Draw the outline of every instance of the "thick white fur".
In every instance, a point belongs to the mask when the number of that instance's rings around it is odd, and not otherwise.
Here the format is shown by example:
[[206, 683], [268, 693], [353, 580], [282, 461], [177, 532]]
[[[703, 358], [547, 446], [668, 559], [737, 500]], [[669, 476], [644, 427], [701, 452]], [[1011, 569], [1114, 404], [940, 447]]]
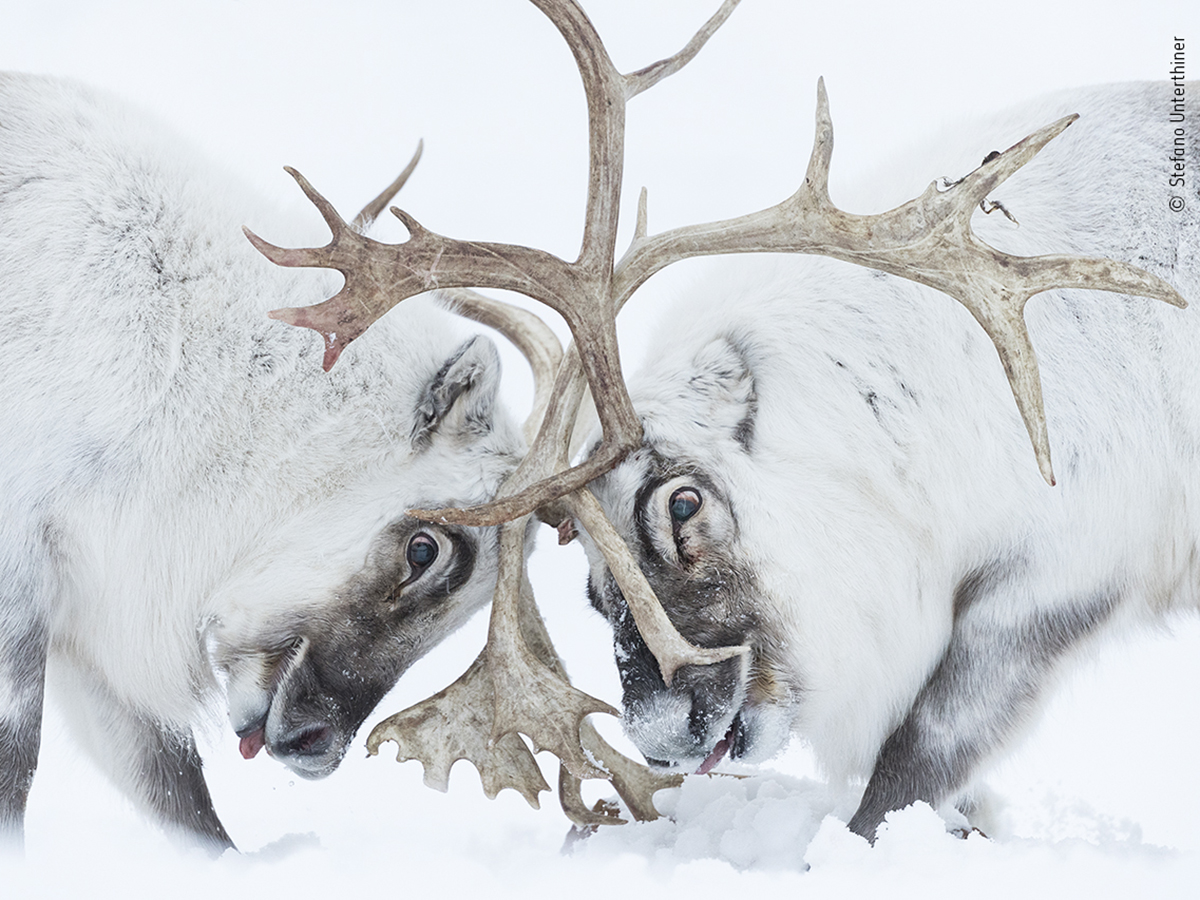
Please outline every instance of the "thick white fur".
[[251, 646], [273, 621], [328, 606], [363, 562], [382, 527], [412, 506], [488, 500], [521, 445], [503, 416], [492, 431], [475, 439], [438, 436], [422, 451], [410, 439], [419, 395], [464, 338], [421, 299], [405, 303], [352, 345], [329, 375], [321, 371], [320, 337], [267, 319], [268, 309], [317, 303], [337, 290], [336, 276], [277, 268], [257, 254], [240, 231], [245, 223], [273, 240], [323, 242], [256, 201], [137, 111], [73, 83], [3, 74], [0, 85], [0, 327], [4, 342], [0, 407], [0, 573], [50, 626], [52, 657], [85, 681], [101, 684], [136, 715], [183, 730], [196, 720], [215, 685], [207, 645]]
[[[739, 527], [735, 556], [757, 575], [762, 614], [798, 693], [772, 712], [809, 740], [832, 775], [868, 777], [883, 742], [904, 717], [951, 640], [954, 589], [969, 571], [1011, 552], [1031, 561], [1023, 591], [981, 612], [999, 629], [1074, 598], [1107, 591], [1120, 597], [1109, 624], [1197, 607], [1200, 585], [1200, 245], [1197, 134], [1189, 134], [1187, 190], [1168, 187], [1166, 158], [1173, 148], [1167, 83], [1101, 87], [1061, 94], [961, 127], [887, 168], [876, 184], [836, 203], [854, 212], [880, 211], [915, 195], [935, 176], [961, 177], [993, 149], [1002, 149], [1061, 115], [1078, 111], [1081, 118], [995, 193], [1021, 223], [976, 212], [972, 224], [983, 240], [1020, 255], [1068, 252], [1126, 260], [1163, 276], [1194, 304], [1189, 310], [1103, 293], [1055, 292], [1033, 298], [1025, 313], [1039, 358], [1058, 487], [1043, 483], [998, 358], [981, 329], [958, 303], [929, 289], [858, 267], [815, 258], [747, 257], [710, 262], [703, 286], [685, 298], [659, 334], [651, 363], [633, 379], [633, 395], [651, 446], [668, 458], [695, 463], [730, 496]], [[754, 379], [757, 403], [752, 451], [744, 453], [730, 434], [742, 411], [721, 414], [693, 388], [706, 349], [726, 337], [741, 349]], [[629, 533], [637, 459], [611, 477], [605, 503]], [[896, 404], [880, 389], [876, 416], [863, 393], [901, 380], [917, 402]], [[1182, 214], [1167, 209], [1172, 193], [1187, 198]]]

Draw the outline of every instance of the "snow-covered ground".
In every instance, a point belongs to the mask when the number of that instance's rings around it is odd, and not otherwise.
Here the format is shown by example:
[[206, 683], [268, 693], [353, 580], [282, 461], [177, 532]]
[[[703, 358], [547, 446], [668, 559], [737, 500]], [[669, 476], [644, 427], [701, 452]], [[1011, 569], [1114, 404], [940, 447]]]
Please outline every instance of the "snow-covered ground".
[[[265, 756], [245, 762], [227, 725], [217, 720], [201, 742], [218, 811], [243, 851], [213, 862], [179, 852], [130, 808], [71, 747], [51, 708], [28, 818], [26, 863], [0, 862], [3, 897], [99, 895], [201, 897], [269, 893], [571, 892], [585, 898], [640, 890], [828, 897], [935, 895], [954, 890], [977, 896], [1195, 896], [1200, 875], [1200, 780], [1195, 765], [1200, 726], [1200, 622], [1187, 619], [1168, 633], [1144, 635], [1103, 648], [1096, 660], [1067, 679], [1020, 750], [990, 776], [996, 810], [989, 839], [950, 839], [932, 810], [917, 808], [894, 815], [873, 849], [841, 825], [858, 801], [853, 789], [825, 785], [801, 746], [749, 778], [702, 777], [659, 797], [671, 820], [604, 830], [564, 856], [565, 820], [548, 794], [539, 812], [510, 792], [486, 801], [469, 766], [460, 763], [445, 796], [422, 787], [420, 765], [355, 754], [326, 782], [302, 782]], [[527, 243], [572, 258], [582, 216], [586, 137], [582, 95], [569, 56], [553, 29], [524, 0], [405, 0], [398, 2], [74, 2], [5, 0], [0, 6], [0, 67], [73, 76], [112, 89], [167, 119], [242, 179], [311, 217], [281, 165], [297, 166], [338, 206], [350, 212], [388, 181], [424, 136], [427, 154], [400, 202], [430, 228], [450, 235]], [[1096, 3], [1085, 8], [1059, 0], [840, 4], [836, 9], [788, 0], [746, 0], [694, 64], [630, 105], [626, 196], [648, 185], [652, 230], [732, 215], [774, 203], [793, 190], [807, 160], [816, 77], [825, 75], [838, 134], [831, 190], [835, 200], [893, 153], [955, 118], [996, 109], [1058, 87], [1165, 76], [1175, 37], [1195, 38], [1200, 67], [1200, 10], [1191, 2]], [[584, 688], [614, 701], [619, 695], [605, 627], [584, 608], [582, 555], [546, 539], [532, 561], [536, 590], [572, 672]], [[630, 70], [679, 49], [718, 0], [595, 0], [587, 5], [620, 68]], [[482, 646], [484, 624], [479, 618], [408, 673], [367, 726], [452, 681]], [[684, 289], [696, 268], [684, 264], [653, 279], [626, 312], [627, 359], [637, 359], [645, 326], [665, 299]], [[506, 351], [509, 398], [519, 407], [529, 392], [520, 361]], [[378, 235], [399, 241], [403, 229], [386, 221]]]

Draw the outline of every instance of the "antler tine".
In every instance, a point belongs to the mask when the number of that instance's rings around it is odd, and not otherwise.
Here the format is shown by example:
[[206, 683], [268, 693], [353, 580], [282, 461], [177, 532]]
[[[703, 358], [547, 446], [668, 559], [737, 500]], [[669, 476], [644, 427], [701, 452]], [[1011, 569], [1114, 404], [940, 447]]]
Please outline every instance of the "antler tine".
[[364, 234], [383, 210], [403, 187], [415, 169], [423, 153], [423, 139], [418, 141], [417, 148], [409, 162], [393, 182], [374, 199], [362, 208], [351, 224], [352, 228], [360, 234]]
[[[609, 745], [599, 734], [590, 722], [585, 721], [581, 730], [581, 742], [591, 756], [597, 759], [609, 773], [611, 783], [627, 806], [634, 819], [638, 821], [652, 821], [660, 817], [652, 798], [657, 791], [682, 785], [684, 777], [681, 773], [655, 771], [627, 757]], [[560, 776], [560, 793], [562, 788]]]
[[283, 267], [320, 267], [326, 264], [327, 250], [333, 246], [338, 236], [348, 227], [329, 201], [315, 189], [307, 179], [295, 169], [285, 165], [284, 170], [295, 179], [301, 189], [321, 214], [331, 231], [334, 239], [324, 248], [282, 248], [264, 240], [247, 227], [243, 225], [243, 232], [255, 248], [272, 262]]
[[335, 238], [342, 232], [348, 228], [347, 224], [336, 211], [332, 204], [319, 192], [312, 185], [299, 171], [292, 167], [285, 165], [284, 170], [294, 179], [308, 198], [317, 208], [329, 227]]
[[634, 237], [634, 240], [639, 240], [645, 238], [648, 232], [648, 190], [643, 186], [639, 194], [637, 214]]
[[479, 772], [485, 794], [493, 800], [503, 788], [511, 788], [521, 793], [532, 807], [539, 808], [539, 793], [550, 789], [532, 755], [519, 736], [511, 733], [493, 742], [492, 699], [494, 692], [485, 650], [456, 682], [437, 694], [382, 721], [373, 728], [367, 740], [368, 755], [376, 756], [383, 742], [391, 741], [397, 744], [396, 761], [420, 760], [424, 768], [424, 782], [429, 787], [444, 792], [448, 789], [451, 767], [460, 759], [467, 759]]
[[[585, 721], [581, 728], [581, 743], [591, 757], [597, 760], [608, 771], [609, 780], [635, 820], [641, 822], [653, 821], [661, 817], [652, 799], [659, 790], [681, 786], [684, 774], [656, 771], [621, 754], [605, 741], [590, 722]], [[577, 825], [584, 827], [625, 823], [616, 807], [603, 801], [590, 810], [582, 799], [580, 779], [574, 777], [564, 767], [560, 767], [558, 790], [563, 812]]]
[[266, 241], [260, 237], [247, 226], [243, 226], [243, 233], [255, 248], [272, 263], [284, 267], [300, 267], [319, 266], [321, 258], [319, 249], [299, 248], [283, 248]]
[[834, 141], [833, 124], [823, 77], [819, 77], [817, 87], [817, 104], [813, 146], [806, 174], [804, 186], [819, 204], [825, 205], [830, 203], [828, 191], [828, 180]]
[[958, 182], [950, 186], [970, 195], [970, 201], [961, 204], [960, 210], [966, 213], [968, 217], [974, 212], [975, 206], [1035, 156], [1052, 140], [1057, 137], [1079, 118], [1078, 114], [1071, 114], [1063, 117], [1035, 131], [996, 156], [986, 161]]
[[631, 98], [655, 85], [664, 78], [669, 77], [691, 61], [733, 12], [741, 0], [725, 0], [718, 10], [701, 28], [681, 51], [673, 56], [657, 62], [625, 76], [627, 98]]

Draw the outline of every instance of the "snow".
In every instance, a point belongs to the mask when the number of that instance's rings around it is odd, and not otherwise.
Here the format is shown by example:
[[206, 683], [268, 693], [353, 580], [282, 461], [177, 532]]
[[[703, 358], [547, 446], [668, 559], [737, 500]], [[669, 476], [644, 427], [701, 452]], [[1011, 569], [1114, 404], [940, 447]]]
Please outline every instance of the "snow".
[[[695, 779], [658, 797], [670, 820], [605, 830], [561, 853], [568, 825], [548, 794], [537, 812], [511, 791], [489, 802], [468, 765], [456, 766], [447, 795], [423, 787], [420, 765], [353, 753], [326, 782], [303, 782], [264, 755], [244, 761], [228, 725], [218, 721], [201, 739], [217, 810], [242, 850], [213, 862], [178, 849], [139, 817], [72, 746], [51, 706], [28, 817], [26, 861], [0, 861], [4, 897], [274, 894], [569, 893], [584, 898], [649, 891], [677, 894], [832, 897], [972, 895], [1192, 897], [1200, 870], [1200, 783], [1195, 766], [1200, 724], [1200, 623], [1185, 619], [1168, 634], [1145, 634], [1103, 648], [1095, 661], [1068, 677], [1021, 748], [992, 770], [988, 837], [951, 838], [937, 813], [922, 805], [892, 815], [873, 849], [845, 829], [857, 788], [825, 784], [801, 745], [763, 769]], [[404, 3], [222, 0], [184, 5], [145, 0], [10, 0], [3, 9], [0, 60], [5, 68], [71, 75], [111, 89], [161, 115], [248, 183], [314, 217], [280, 167], [293, 164], [339, 207], [351, 212], [394, 176], [423, 136], [426, 155], [400, 203], [426, 226], [450, 235], [529, 243], [572, 258], [577, 248], [586, 172], [583, 99], [568, 55], [552, 28], [523, 0], [408, 0]], [[630, 105], [626, 208], [649, 186], [651, 230], [732, 215], [775, 202], [793, 190], [807, 159], [817, 75], [826, 76], [838, 138], [831, 183], [834, 199], [890, 153], [960, 115], [997, 109], [1045, 91], [1088, 83], [1165, 77], [1175, 36], [1200, 38], [1200, 8], [1186, 2], [1094, 3], [1085, 12], [1063, 0], [1011, 0], [999, 5], [938, 2], [818, 5], [785, 0], [747, 0], [694, 63]], [[535, 588], [569, 667], [584, 688], [612, 701], [619, 696], [607, 631], [582, 600], [583, 562], [577, 547], [559, 549], [547, 529], [532, 562]], [[717, 4], [716, 0], [593, 0], [587, 5], [620, 68], [633, 69], [675, 51]], [[448, 684], [466, 667], [483, 642], [484, 621], [478, 618], [409, 673], [366, 726]], [[638, 358], [647, 321], [697, 270], [687, 263], [655, 277], [626, 313], [625, 360]], [[529, 386], [519, 360], [505, 348], [506, 390], [515, 407], [528, 402]], [[404, 229], [389, 220], [378, 236], [400, 240]], [[597, 725], [616, 742], [620, 727], [602, 719]]]

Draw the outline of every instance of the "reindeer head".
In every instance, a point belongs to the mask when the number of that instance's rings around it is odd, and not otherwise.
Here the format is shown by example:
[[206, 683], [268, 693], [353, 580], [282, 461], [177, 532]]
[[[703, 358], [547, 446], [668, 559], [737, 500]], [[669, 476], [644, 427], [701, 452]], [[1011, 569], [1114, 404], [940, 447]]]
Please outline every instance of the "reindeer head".
[[617, 532], [623, 537], [673, 626], [689, 643], [706, 649], [743, 645], [748, 652], [708, 665], [683, 664], [668, 683], [640, 631], [605, 557], [586, 532], [580, 536], [589, 558], [588, 597], [613, 629], [616, 662], [623, 688], [624, 730], [652, 763], [705, 771], [727, 752], [735, 758], [764, 759], [780, 749], [789, 734], [792, 678], [778, 652], [775, 601], [759, 582], [756, 563], [775, 541], [764, 541], [750, 516], [768, 519], [767, 510], [735, 506], [735, 498], [744, 502], [743, 482], [756, 483], [751, 450], [756, 438], [758, 395], [749, 363], [736, 343], [722, 337], [680, 360], [674, 349], [680, 335], [676, 332], [640, 391], [632, 394], [645, 431], [642, 446], [590, 486]]
[[489, 499], [515, 464], [521, 441], [503, 412], [494, 408], [500, 365], [494, 346], [486, 338], [472, 338], [457, 349], [428, 379], [411, 417], [408, 456], [371, 466], [355, 481], [304, 507], [254, 550], [216, 597], [209, 637], [212, 660], [226, 678], [230, 717], [247, 759], [263, 748], [304, 777], [321, 777], [333, 772], [361, 723], [407, 668], [487, 602], [496, 586], [497, 529], [426, 523], [404, 513], [408, 508], [432, 500], [468, 503]]

